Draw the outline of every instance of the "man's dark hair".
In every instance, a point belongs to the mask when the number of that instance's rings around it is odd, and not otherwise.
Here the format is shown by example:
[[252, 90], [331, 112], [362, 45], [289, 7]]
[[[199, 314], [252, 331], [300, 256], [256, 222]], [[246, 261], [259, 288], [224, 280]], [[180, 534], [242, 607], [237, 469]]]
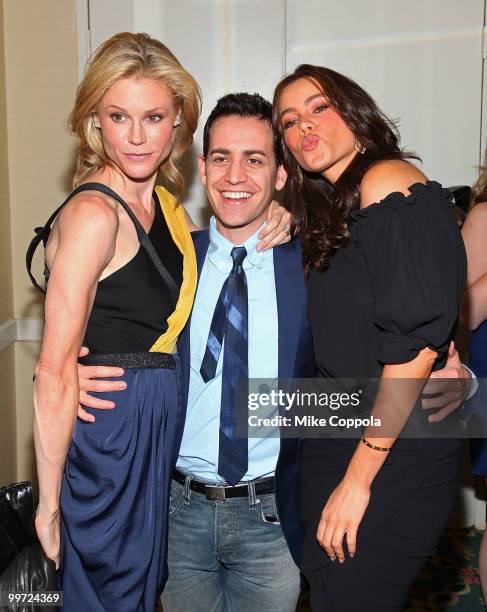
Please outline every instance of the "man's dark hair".
[[258, 93], [251, 94], [243, 92], [228, 94], [219, 99], [216, 105], [211, 112], [204, 126], [203, 135], [203, 154], [206, 159], [209, 148], [210, 132], [211, 128], [215, 121], [222, 117], [236, 116], [246, 118], [254, 117], [259, 119], [268, 123], [273, 135], [274, 152], [276, 159], [276, 163], [280, 165], [280, 149], [277, 138], [272, 128], [272, 105]]

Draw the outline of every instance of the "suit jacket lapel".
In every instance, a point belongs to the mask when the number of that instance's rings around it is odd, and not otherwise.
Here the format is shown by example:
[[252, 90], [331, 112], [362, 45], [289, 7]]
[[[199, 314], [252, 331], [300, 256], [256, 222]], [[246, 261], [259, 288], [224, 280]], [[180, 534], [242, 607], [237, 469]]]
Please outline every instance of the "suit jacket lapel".
[[206, 255], [209, 245], [209, 230], [202, 230], [194, 233], [194, 242], [197, 262], [198, 274], [198, 282], [200, 276]]
[[[182, 333], [179, 338], [178, 345], [178, 350], [181, 360], [182, 382], [183, 402], [185, 407], [187, 399], [187, 395], [189, 386], [190, 362], [190, 336], [191, 314]], [[196, 255], [198, 274], [198, 282], [205, 259], [209, 244], [209, 234], [207, 230], [194, 232], [193, 237]]]
[[288, 243], [274, 248], [274, 269], [275, 275], [279, 338], [278, 347], [278, 372], [279, 378], [292, 378], [294, 374], [297, 355], [297, 349], [301, 325], [304, 294], [303, 282], [303, 273], [301, 261], [299, 243], [296, 239]]

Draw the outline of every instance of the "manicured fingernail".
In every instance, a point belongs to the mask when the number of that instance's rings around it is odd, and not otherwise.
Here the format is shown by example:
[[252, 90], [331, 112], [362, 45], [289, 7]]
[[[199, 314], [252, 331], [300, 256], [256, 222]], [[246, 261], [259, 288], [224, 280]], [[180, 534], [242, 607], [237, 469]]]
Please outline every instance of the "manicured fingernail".
[[115, 372], [117, 372], [117, 376], [122, 376], [124, 374], [124, 370], [123, 369], [119, 369]]
[[344, 559], [340, 558], [339, 559], [340, 564], [344, 563]]
[[126, 389], [127, 385], [125, 382], [120, 382], [119, 384], [119, 388], [123, 390], [124, 389]]

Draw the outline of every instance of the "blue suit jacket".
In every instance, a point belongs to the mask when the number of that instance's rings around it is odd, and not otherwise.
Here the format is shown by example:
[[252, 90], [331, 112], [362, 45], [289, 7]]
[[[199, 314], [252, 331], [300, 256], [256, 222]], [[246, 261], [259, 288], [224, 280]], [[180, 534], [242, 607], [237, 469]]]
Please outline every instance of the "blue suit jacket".
[[[284, 379], [313, 377], [315, 370], [312, 341], [307, 316], [306, 287], [302, 269], [301, 244], [298, 238], [273, 249], [279, 333], [278, 344], [278, 377]], [[289, 547], [294, 560], [299, 565], [301, 557], [301, 545], [298, 485], [300, 444], [298, 439], [290, 439], [282, 438], [276, 470], [276, 497], [280, 521]], [[178, 350], [181, 360], [183, 417], [186, 409], [190, 370], [190, 320], [178, 340]], [[209, 232], [205, 230], [193, 233], [194, 242], [199, 273], [201, 272], [209, 244]], [[180, 447], [183, 427], [181, 423], [176, 449]]]

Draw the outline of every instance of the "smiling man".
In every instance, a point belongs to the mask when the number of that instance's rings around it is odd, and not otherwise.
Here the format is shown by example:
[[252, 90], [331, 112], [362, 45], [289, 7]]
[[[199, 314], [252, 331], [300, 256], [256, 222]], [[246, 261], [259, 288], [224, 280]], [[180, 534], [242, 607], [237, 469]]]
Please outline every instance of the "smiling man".
[[[263, 225], [275, 189], [280, 190], [285, 184], [286, 174], [282, 166], [276, 163], [271, 125], [257, 116], [233, 116], [219, 116], [211, 122], [211, 115], [204, 132], [204, 153], [199, 159], [200, 176], [212, 206], [218, 232], [235, 244], [242, 244], [255, 233]], [[212, 115], [216, 116], [218, 109], [224, 105], [221, 102]]]
[[204, 149], [199, 161], [200, 174], [214, 213], [209, 230], [193, 234], [199, 269], [199, 282], [191, 319], [178, 344], [184, 374], [183, 389], [188, 389], [186, 421], [171, 492], [169, 535], [169, 578], [163, 596], [165, 612], [266, 610], [270, 612], [294, 612], [299, 592], [299, 572], [296, 565], [300, 556], [299, 513], [297, 499], [298, 441], [274, 437], [242, 439], [236, 436], [235, 391], [237, 379], [310, 377], [314, 372], [312, 347], [306, 314], [306, 297], [299, 242], [295, 240], [266, 252], [256, 252], [257, 234], [264, 223], [275, 190], [283, 188], [287, 176], [277, 158], [271, 124], [271, 105], [260, 96], [242, 93], [228, 95], [218, 101], [204, 128]]

